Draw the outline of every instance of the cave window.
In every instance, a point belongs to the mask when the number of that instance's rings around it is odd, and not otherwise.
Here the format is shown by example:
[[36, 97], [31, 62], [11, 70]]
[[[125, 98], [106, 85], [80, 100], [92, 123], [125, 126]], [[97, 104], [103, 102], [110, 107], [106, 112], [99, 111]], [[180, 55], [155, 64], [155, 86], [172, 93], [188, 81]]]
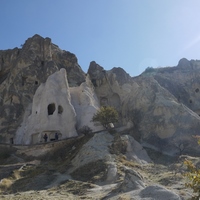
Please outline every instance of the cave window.
[[190, 103], [192, 103], [192, 100], [189, 100]]
[[58, 107], [58, 114], [62, 114], [63, 110], [63, 108], [60, 104]]
[[35, 81], [35, 85], [38, 85], [38, 81]]
[[197, 94], [199, 92], [199, 88], [198, 87], [195, 91]]
[[55, 104], [53, 103], [51, 104], [49, 104], [47, 108], [48, 110], [48, 115], [53, 115], [53, 114], [55, 110]]

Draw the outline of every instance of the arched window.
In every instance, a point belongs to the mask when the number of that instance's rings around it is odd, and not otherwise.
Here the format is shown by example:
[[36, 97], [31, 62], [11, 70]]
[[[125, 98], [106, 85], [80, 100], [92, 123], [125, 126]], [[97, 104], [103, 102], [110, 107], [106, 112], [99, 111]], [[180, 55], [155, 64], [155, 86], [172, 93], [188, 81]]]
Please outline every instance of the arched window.
[[55, 110], [55, 104], [53, 103], [51, 104], [49, 104], [47, 108], [48, 110], [48, 115], [53, 115], [53, 114]]
[[63, 108], [60, 104], [58, 107], [58, 114], [62, 114], [63, 110]]

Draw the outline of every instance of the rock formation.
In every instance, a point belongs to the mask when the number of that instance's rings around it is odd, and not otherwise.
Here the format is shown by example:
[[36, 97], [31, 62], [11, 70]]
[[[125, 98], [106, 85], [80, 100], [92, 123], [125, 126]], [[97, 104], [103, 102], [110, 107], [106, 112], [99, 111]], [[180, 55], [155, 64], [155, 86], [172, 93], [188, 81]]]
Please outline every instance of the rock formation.
[[[120, 118], [119, 122], [115, 124], [115, 127], [120, 127], [129, 128], [129, 133], [138, 141], [144, 145], [153, 147], [167, 153], [174, 154], [179, 153], [181, 146], [183, 146], [184, 151], [190, 153], [198, 151], [197, 144], [191, 135], [198, 135], [200, 126], [200, 95], [200, 84], [199, 80], [200, 61], [181, 59], [176, 67], [170, 67], [147, 70], [138, 77], [131, 77], [121, 68], [114, 68], [108, 71], [93, 61], [90, 64], [87, 75], [82, 70], [78, 64], [76, 56], [69, 52], [59, 49], [59, 47], [51, 43], [51, 38], [42, 38], [38, 34], [27, 40], [21, 49], [16, 48], [11, 50], [0, 51], [0, 88], [1, 92], [0, 105], [0, 141], [9, 143], [10, 139], [16, 143], [36, 143], [40, 141], [42, 134], [46, 131], [50, 133], [49, 138], [53, 137], [53, 132], [58, 131], [63, 138], [76, 136], [79, 129], [85, 125], [90, 127], [94, 131], [102, 128], [94, 125], [91, 121], [92, 116], [100, 106], [107, 105], [114, 106], [119, 113]], [[64, 70], [66, 70], [66, 78], [60, 74], [65, 74]], [[64, 125], [65, 120], [68, 125]]]
[[[16, 155], [12, 154], [14, 160], [19, 160], [20, 156], [39, 158], [47, 156], [56, 162], [47, 168], [44, 160], [44, 171], [40, 171], [45, 180], [45, 187], [50, 188], [64, 181], [77, 181], [81, 185], [85, 182], [94, 184], [96, 188], [88, 189], [86, 198], [97, 194], [97, 199], [101, 197], [105, 199], [131, 198], [144, 199], [181, 199], [179, 195], [165, 188], [167, 179], [169, 175], [175, 178], [168, 168], [163, 179], [159, 179], [159, 183], [164, 182], [163, 186], [155, 184], [146, 179], [157, 176], [157, 171], [151, 163], [153, 159], [147, 153], [146, 149], [156, 150], [155, 156], [162, 153], [175, 156], [182, 154], [199, 155], [200, 149], [193, 135], [199, 135], [200, 123], [200, 61], [181, 59], [176, 67], [157, 68], [145, 70], [139, 77], [132, 77], [119, 67], [107, 71], [95, 61], [91, 61], [87, 74], [82, 71], [74, 54], [63, 50], [51, 42], [51, 38], [43, 38], [37, 34], [25, 42], [21, 49], [17, 48], [10, 50], [0, 51], [0, 142], [3, 147], [10, 143], [23, 144], [14, 148], [23, 148], [16, 151]], [[91, 121], [93, 116], [101, 106], [114, 106], [119, 114], [119, 121], [115, 124], [115, 130], [111, 133], [98, 126]], [[99, 132], [76, 138], [84, 126]], [[144, 174], [149, 174], [149, 170], [154, 170], [155, 174], [147, 177], [141, 175], [143, 170], [147, 170]], [[58, 133], [60, 142], [47, 143], [55, 138], [55, 133]], [[46, 132], [48, 136], [48, 142], [44, 144], [38, 144], [44, 142], [43, 137]], [[53, 168], [58, 165], [59, 173], [55, 174]], [[174, 179], [170, 186], [176, 185], [179, 180]], [[49, 183], [48, 178], [50, 172], [53, 183]], [[36, 172], [36, 180], [41, 179]], [[54, 158], [54, 153], [59, 157]], [[61, 140], [70, 138], [72, 140]], [[28, 189], [32, 188], [30, 183]], [[181, 188], [177, 187], [176, 192]]]
[[66, 69], [68, 81], [69, 86], [77, 86], [85, 81], [85, 74], [77, 63], [77, 59], [75, 55], [69, 52], [59, 49], [59, 47], [51, 43], [51, 38], [43, 38], [38, 35], [34, 35], [33, 37], [28, 39], [20, 50], [18, 47], [12, 50], [8, 50], [0, 51], [0, 89], [1, 93], [0, 98], [0, 137], [1, 142], [5, 142], [9, 143], [11, 138], [13, 140], [16, 134], [16, 130], [20, 127], [24, 120], [24, 118], [31, 114], [31, 106], [33, 99], [35, 93], [40, 84], [45, 83], [48, 77], [55, 72], [62, 68]]
[[33, 103], [31, 111], [31, 115], [26, 117], [23, 122], [21, 126], [18, 130], [14, 141], [18, 144], [28, 144], [42, 142], [44, 134], [46, 133], [48, 137], [48, 141], [55, 138], [55, 133], [58, 133], [60, 139], [78, 136], [75, 128], [76, 124], [76, 114], [74, 108], [71, 103], [71, 98], [68, 85], [65, 68], [60, 70], [60, 71], [56, 72], [48, 77], [46, 83], [40, 85], [37, 90], [33, 98]]
[[[185, 72], [176, 67], [177, 72], [173, 74], [174, 78], [170, 83], [174, 83], [173, 87], [167, 87], [168, 81], [159, 82], [158, 77], [162, 78], [171, 76], [171, 68], [169, 69], [161, 68], [160, 71], [155, 69], [154, 73], [143, 73], [140, 77], [131, 78], [123, 69], [117, 69], [121, 73], [116, 73], [116, 68], [113, 69], [107, 72], [100, 66], [96, 63], [92, 62], [89, 68], [88, 72], [95, 87], [95, 91], [99, 99], [101, 105], [110, 105], [115, 107], [119, 111], [121, 118], [121, 125], [125, 125], [132, 124], [133, 136], [141, 142], [155, 146], [160, 150], [172, 154], [178, 153], [177, 142], [184, 143], [183, 140], [187, 141], [189, 145], [187, 145], [187, 151], [189, 152], [193, 151], [192, 149], [199, 147], [191, 135], [197, 135], [200, 125], [200, 118], [197, 111], [187, 106], [187, 104], [176, 97], [176, 93], [171, 91], [177, 90], [176, 85], [179, 89], [179, 85], [184, 81]], [[189, 88], [181, 95], [190, 97]], [[198, 90], [198, 81], [196, 77], [195, 83]], [[197, 104], [196, 102], [196, 107], [198, 107], [198, 98], [196, 94]], [[183, 77], [181, 78], [177, 80], [176, 76]], [[94, 73], [94, 69], [99, 72], [98, 73]], [[191, 85], [194, 79], [190, 79]], [[186, 90], [183, 86], [181, 90]], [[123, 76], [123, 80], [119, 78]], [[188, 80], [187, 84], [190, 85]], [[163, 76], [163, 71], [165, 72]]]

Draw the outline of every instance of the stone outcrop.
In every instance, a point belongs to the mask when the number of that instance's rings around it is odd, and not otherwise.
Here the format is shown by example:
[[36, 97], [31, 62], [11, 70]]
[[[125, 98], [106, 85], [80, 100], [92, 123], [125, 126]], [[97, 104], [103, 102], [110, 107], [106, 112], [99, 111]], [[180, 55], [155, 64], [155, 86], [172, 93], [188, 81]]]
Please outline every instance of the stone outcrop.
[[[197, 88], [192, 90], [197, 100], [196, 104], [192, 106], [188, 106], [187, 102], [182, 100], [177, 96], [177, 92], [183, 91], [182, 92], [183, 99], [188, 97], [190, 100], [191, 95], [189, 92], [189, 87], [186, 92], [186, 87], [183, 86], [183, 82], [186, 85], [184, 78], [186, 73], [183, 69], [175, 68], [176, 70], [170, 68], [157, 70], [156, 69], [151, 73], [145, 73], [140, 76], [131, 79], [123, 70], [120, 70], [122, 74], [116, 73], [116, 69], [105, 72], [101, 66], [92, 62], [88, 71], [95, 87], [95, 91], [99, 99], [101, 105], [107, 105], [114, 106], [119, 111], [121, 118], [120, 125], [125, 125], [132, 124], [132, 135], [141, 142], [156, 146], [159, 150], [166, 151], [171, 154], [175, 154], [179, 151], [177, 147], [177, 140], [182, 144], [183, 140], [188, 141], [187, 152], [192, 152], [194, 148], [198, 151], [198, 145], [191, 135], [197, 135], [200, 125], [200, 118], [198, 115], [199, 100], [197, 95], [198, 93], [198, 75], [196, 75], [195, 84]], [[187, 84], [191, 86], [194, 84], [193, 80], [190, 74], [187, 79]], [[96, 69], [99, 73], [95, 74], [92, 69]], [[120, 82], [120, 74], [123, 78]], [[173, 80], [171, 80], [170, 76], [174, 76]], [[167, 85], [169, 82], [171, 85]], [[180, 91], [179, 88], [183, 88]], [[193, 104], [190, 101], [189, 104]]]
[[[71, 167], [68, 172], [68, 173], [72, 173], [76, 170], [95, 162], [102, 161], [106, 166], [105, 172], [106, 170], [106, 176], [104, 181], [107, 183], [113, 183], [117, 178], [119, 173], [117, 167], [116, 161], [116, 157], [112, 152], [111, 154], [112, 151], [110, 150], [113, 145], [114, 141], [114, 137], [107, 132], [106, 131], [97, 134], [92, 137], [86, 144], [84, 144], [77, 154], [71, 161]], [[127, 147], [123, 153], [127, 158], [128, 160], [137, 162], [138, 163], [143, 164], [151, 162], [151, 160], [144, 149], [143, 149], [141, 145], [130, 136], [126, 135], [122, 136], [124, 137], [120, 137], [121, 145], [124, 141], [127, 145]]]
[[40, 85], [36, 91], [33, 98], [32, 108], [29, 106], [25, 112], [24, 119], [22, 123], [18, 129], [14, 138], [15, 143], [20, 144], [33, 144], [41, 142], [44, 142], [44, 134], [47, 134], [48, 140], [46, 141], [50, 141], [55, 139], [55, 133], [59, 134], [58, 135], [59, 139], [63, 139], [78, 136], [78, 130], [85, 126], [90, 127], [94, 131], [96, 131], [103, 128], [100, 126], [94, 126], [94, 124], [91, 120], [93, 116], [99, 108], [98, 100], [92, 88], [93, 88], [90, 80], [86, 79], [86, 81], [79, 86], [69, 88], [66, 70], [63, 68], [48, 77], [46, 83]]
[[[133, 78], [121, 68], [114, 68], [108, 71], [93, 61], [90, 64], [87, 75], [82, 70], [78, 64], [76, 56], [69, 52], [59, 49], [59, 47], [51, 43], [51, 38], [42, 38], [38, 34], [27, 40], [21, 49], [17, 48], [12, 50], [0, 51], [0, 88], [1, 92], [0, 105], [0, 141], [9, 143], [9, 140], [14, 138], [19, 143], [29, 143], [36, 140], [30, 138], [32, 134], [45, 130], [52, 131], [58, 130], [63, 138], [74, 136], [77, 134], [77, 130], [86, 125], [90, 127], [93, 131], [101, 129], [101, 127], [97, 127], [91, 122], [91, 118], [100, 106], [109, 105], [115, 107], [119, 114], [120, 118], [119, 122], [115, 124], [115, 127], [122, 127], [129, 128], [129, 133], [138, 141], [148, 146], [153, 146], [160, 150], [172, 154], [176, 154], [181, 150], [177, 148], [177, 143], [189, 143], [184, 151], [189, 153], [198, 151], [198, 146], [192, 135], [199, 135], [200, 121], [200, 90], [199, 74], [200, 66], [200, 61], [181, 59], [177, 67], [170, 67], [147, 70], [139, 76]], [[46, 89], [49, 82], [48, 77], [54, 77], [58, 72], [62, 68], [66, 70], [67, 78], [64, 89], [59, 93], [60, 83], [56, 82], [57, 86], [53, 84]], [[65, 112], [67, 108], [71, 114], [69, 129], [64, 125], [63, 129], [57, 125], [59, 116], [65, 116], [57, 112]], [[43, 104], [45, 116], [40, 116], [45, 122], [42, 128], [33, 124], [37, 121], [33, 116], [38, 112], [36, 108]], [[67, 96], [66, 105], [60, 105], [56, 97], [42, 97], [46, 91], [55, 90], [57, 89], [56, 95]], [[54, 126], [47, 118], [54, 117], [48, 114], [48, 107], [53, 108], [55, 103], [55, 113], [57, 113]], [[29, 130], [27, 135], [29, 139], [21, 139], [25, 129]], [[37, 97], [41, 96], [41, 101], [36, 102]], [[44, 101], [43, 99], [47, 98], [53, 102]], [[60, 126], [63, 126], [63, 118]], [[62, 91], [67, 90], [62, 95]], [[40, 89], [45, 85], [44, 89]]]
[[78, 86], [85, 81], [85, 74], [82, 70], [78, 64], [77, 59], [75, 55], [69, 52], [59, 49], [59, 47], [51, 43], [51, 38], [43, 38], [38, 35], [34, 35], [33, 37], [28, 39], [21, 48], [16, 48], [12, 50], [8, 50], [0, 51], [0, 89], [1, 93], [0, 98], [0, 130], [1, 136], [0, 138], [1, 142], [5, 142], [9, 143], [11, 138], [14, 138], [16, 131], [20, 126], [24, 119], [24, 116], [27, 116], [27, 109], [31, 110], [31, 104], [35, 93], [40, 84], [45, 83], [48, 77], [62, 68], [66, 70], [68, 77], [68, 82], [69, 86]]
[[45, 133], [48, 135], [48, 141], [55, 138], [55, 133], [58, 133], [60, 139], [78, 136], [75, 128], [76, 124], [76, 114], [73, 106], [71, 103], [71, 98], [65, 69], [61, 69], [60, 71], [56, 72], [48, 77], [46, 83], [40, 85], [36, 91], [33, 99], [33, 103], [30, 116], [27, 116], [18, 130], [15, 138], [15, 142], [19, 144], [26, 144], [42, 142], [43, 141], [43, 137]]

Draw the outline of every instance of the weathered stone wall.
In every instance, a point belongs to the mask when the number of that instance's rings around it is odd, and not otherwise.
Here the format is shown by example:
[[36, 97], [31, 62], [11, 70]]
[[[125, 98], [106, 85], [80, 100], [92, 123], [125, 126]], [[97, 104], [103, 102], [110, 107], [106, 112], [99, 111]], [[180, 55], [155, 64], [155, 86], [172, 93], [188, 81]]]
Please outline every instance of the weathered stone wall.
[[[21, 49], [16, 48], [12, 50], [0, 51], [0, 89], [1, 93], [0, 100], [0, 141], [9, 143], [10, 139], [15, 137], [17, 129], [18, 138], [18, 142], [31, 143], [32, 140], [37, 141], [37, 134], [42, 131], [48, 131], [52, 135], [52, 131], [59, 131], [62, 137], [70, 137], [75, 135], [70, 133], [86, 125], [95, 130], [99, 129], [91, 122], [92, 116], [100, 106], [107, 105], [114, 106], [119, 113], [120, 119], [116, 126], [122, 126], [132, 127], [131, 134], [139, 141], [147, 142], [160, 148], [164, 144], [173, 146], [173, 142], [183, 138], [191, 143], [190, 148], [197, 148], [193, 142], [192, 135], [199, 135], [200, 121], [200, 79], [199, 75], [200, 65], [198, 60], [189, 61], [186, 59], [181, 59], [177, 67], [171, 67], [155, 69], [150, 72], [145, 72], [140, 76], [132, 78], [122, 68], [114, 68], [108, 71], [93, 61], [91, 62], [86, 76], [78, 64], [76, 56], [69, 52], [61, 50], [58, 46], [52, 44], [50, 38], [42, 38], [38, 34], [27, 40]], [[51, 82], [52, 74], [57, 74], [62, 67], [67, 71], [67, 81], [65, 83], [65, 89], [59, 81]], [[69, 112], [61, 121], [57, 120], [60, 116], [65, 115], [66, 108], [63, 106], [70, 106], [67, 109], [71, 114], [69, 129], [64, 125], [64, 118], [69, 119]], [[42, 127], [33, 125], [39, 118], [43, 123]], [[42, 105], [41, 115], [38, 119], [36, 112], [40, 112], [40, 105]], [[24, 135], [25, 129], [29, 130], [27, 135], [28, 139]], [[31, 134], [35, 135], [30, 139]], [[52, 117], [52, 121], [48, 119]], [[53, 113], [49, 115], [48, 112]]]
[[[194, 141], [193, 135], [199, 134], [200, 122], [200, 118], [198, 115], [199, 106], [198, 91], [199, 86], [198, 73], [195, 79], [191, 71], [187, 73], [182, 69], [176, 68], [172, 70], [171, 69], [160, 72], [158, 71], [137, 77], [131, 79], [123, 70], [117, 70], [121, 72], [116, 74], [116, 68], [107, 72], [100, 66], [92, 62], [88, 71], [95, 87], [95, 91], [100, 101], [101, 105], [107, 105], [114, 106], [119, 111], [121, 119], [120, 125], [128, 125], [131, 121], [133, 132], [132, 130], [132, 135], [140, 141], [146, 142], [168, 151], [169, 144], [172, 152], [178, 151], [177, 146], [172, 142], [181, 139], [180, 143], [184, 141], [180, 138], [184, 138], [189, 144], [187, 148], [188, 153], [193, 148], [198, 148], [198, 145]], [[187, 102], [178, 98], [180, 92], [182, 93], [183, 99], [191, 100], [189, 99], [195, 97], [198, 102], [193, 102], [194, 106], [188, 106]], [[99, 73], [97, 74], [91, 69], [96, 69]], [[170, 75], [174, 78], [171, 80]]]
[[85, 74], [77, 63], [77, 59], [75, 55], [69, 52], [59, 49], [59, 47], [51, 43], [51, 38], [43, 38], [39, 35], [35, 35], [31, 38], [27, 39], [25, 43], [21, 49], [16, 48], [11, 50], [0, 51], [0, 123], [0, 142], [9, 142], [15, 135], [17, 128], [20, 127], [22, 122], [30, 115], [31, 111], [31, 106], [34, 94], [40, 84], [45, 83], [48, 77], [55, 72], [62, 68], [66, 69], [68, 76], [68, 81], [70, 86], [77, 86], [85, 81]]
[[52, 131], [53, 137], [56, 132], [59, 133], [61, 139], [66, 138], [78, 136], [75, 128], [76, 124], [76, 114], [73, 106], [71, 103], [71, 98], [65, 69], [61, 69], [60, 71], [56, 72], [48, 77], [46, 83], [40, 85], [35, 94], [33, 99], [33, 103], [31, 111], [31, 115], [26, 119], [23, 122], [17, 132], [15, 138], [15, 142], [19, 144], [28, 144], [33, 143], [33, 137], [39, 139], [34, 139], [34, 142], [39, 142], [43, 140], [43, 136], [46, 131], [49, 140], [51, 136], [50, 134]]

